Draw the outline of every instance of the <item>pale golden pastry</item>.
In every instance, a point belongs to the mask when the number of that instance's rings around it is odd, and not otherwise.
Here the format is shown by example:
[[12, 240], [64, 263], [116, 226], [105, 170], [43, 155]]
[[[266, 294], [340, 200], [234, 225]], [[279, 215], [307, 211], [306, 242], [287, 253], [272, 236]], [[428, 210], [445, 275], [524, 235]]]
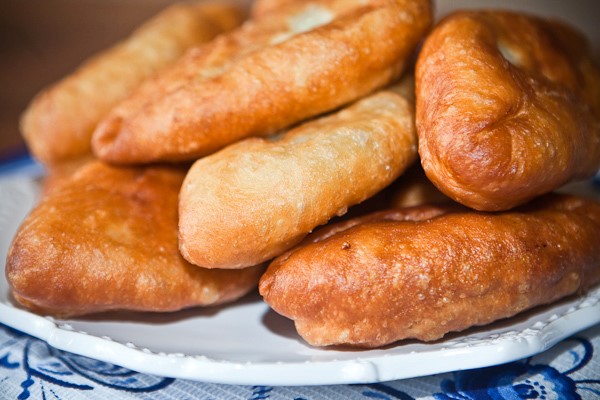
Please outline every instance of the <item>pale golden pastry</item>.
[[394, 208], [398, 208], [409, 207], [428, 204], [433, 205], [453, 202], [449, 198], [441, 193], [426, 177], [419, 163], [415, 162], [392, 183], [371, 197], [360, 203], [349, 208], [346, 214], [331, 219], [328, 224], [338, 224], [338, 222], [352, 219], [383, 210]]
[[551, 191], [572, 180], [593, 176], [600, 167], [600, 72], [592, 61], [588, 44], [582, 35], [566, 25], [512, 12], [490, 11], [472, 11], [453, 14], [442, 21], [426, 39], [416, 65], [417, 124], [421, 162], [428, 177], [444, 193], [455, 200], [472, 208], [491, 211], [508, 209]]
[[94, 133], [92, 143], [95, 154], [102, 160], [112, 163], [142, 163], [147, 162], [193, 160], [211, 153], [246, 137], [272, 134], [305, 119], [342, 106], [388, 84], [400, 76], [417, 45], [431, 24], [431, 6], [429, 0], [319, 0], [308, 2], [289, 2], [261, 18], [251, 19], [241, 27], [188, 54], [168, 71], [149, 82], [116, 107], [101, 123]]
[[427, 206], [385, 211], [325, 228], [306, 238], [304, 243], [275, 259], [261, 278], [259, 289], [265, 300], [275, 311], [293, 320], [300, 335], [313, 346], [344, 345], [373, 348], [410, 338], [428, 341], [440, 339], [447, 333], [493, 322], [542, 304], [550, 303], [569, 295], [583, 292], [600, 281], [600, 202], [568, 195], [547, 195], [522, 208], [496, 213], [477, 212], [457, 205]]
[[255, 289], [263, 267], [257, 266], [240, 271], [212, 270], [201, 269], [186, 262], [179, 254], [177, 240], [177, 203], [178, 193], [186, 170], [163, 167], [117, 169], [96, 161], [84, 166], [71, 178], [45, 196], [24, 221], [13, 241], [7, 257], [6, 276], [15, 298], [23, 305], [38, 312], [62, 317], [86, 314], [109, 310], [127, 310], [161, 312], [174, 311], [189, 307], [219, 304], [232, 301]]
[[115, 104], [124, 98], [143, 81], [176, 60], [189, 48], [211, 40], [217, 35], [242, 23], [243, 13], [235, 6], [193, 2], [175, 4], [162, 11], [142, 25], [124, 40], [89, 59], [71, 74], [40, 92], [31, 102], [21, 119], [21, 131], [33, 155], [44, 164], [52, 165], [83, 156], [91, 155], [91, 136], [97, 124]]
[[349, 207], [370, 197], [388, 185], [417, 159], [417, 149], [413, 105], [400, 95], [390, 91], [382, 91], [357, 102], [338, 112], [306, 123], [273, 138], [250, 138], [227, 147], [219, 152], [196, 161], [187, 174], [180, 193], [179, 214], [179, 231], [180, 251], [188, 261], [205, 268], [243, 268], [266, 261], [295, 245], [312, 230], [335, 216], [344, 214]]

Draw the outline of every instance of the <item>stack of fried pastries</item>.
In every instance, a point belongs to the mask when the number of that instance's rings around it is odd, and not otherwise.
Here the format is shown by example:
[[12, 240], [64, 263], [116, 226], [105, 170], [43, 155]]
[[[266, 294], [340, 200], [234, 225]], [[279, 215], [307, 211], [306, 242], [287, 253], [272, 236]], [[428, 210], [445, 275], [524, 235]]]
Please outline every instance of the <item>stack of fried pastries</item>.
[[[573, 195], [551, 193], [570, 181], [592, 177], [600, 167], [600, 73], [580, 32], [562, 23], [513, 12], [497, 11], [458, 11], [433, 26], [430, 0], [257, 0], [246, 21], [236, 28], [236, 8], [209, 9], [199, 21], [224, 32], [202, 44], [194, 44], [174, 61], [137, 81], [87, 126], [84, 147], [93, 152], [74, 173], [57, 180], [26, 219], [15, 237], [7, 259], [7, 277], [17, 301], [38, 312], [69, 316], [115, 309], [166, 311], [232, 301], [256, 288], [273, 310], [294, 320], [299, 334], [311, 345], [383, 346], [403, 339], [436, 340], [448, 333], [486, 324], [591, 288], [600, 281], [600, 202]], [[42, 155], [47, 141], [60, 138], [66, 148], [75, 141], [39, 124], [23, 133], [33, 151], [52, 171], [62, 164]], [[33, 101], [23, 121], [53, 118], [54, 129], [70, 123]], [[73, 96], [92, 107], [94, 97]], [[85, 74], [73, 74], [64, 80], [78, 82]], [[58, 99], [62, 90], [60, 84], [51, 90]], [[89, 74], [110, 74], [99, 67]]]
[[431, 12], [428, 0], [322, 0], [311, 2], [288, 2], [273, 11], [260, 16], [183, 58], [167, 72], [150, 81], [112, 111], [98, 126], [94, 134], [92, 144], [97, 155], [106, 161], [120, 163], [191, 160], [206, 155], [245, 137], [270, 134], [305, 119], [337, 108], [388, 84], [400, 75], [413, 51], [430, 25]]
[[98, 123], [111, 109], [151, 76], [175, 62], [186, 51], [209, 41], [219, 34], [241, 24], [243, 16], [241, 10], [231, 6], [196, 2], [175, 4], [164, 10], [139, 27], [126, 39], [86, 61], [73, 73], [39, 93], [32, 101], [21, 120], [21, 129], [33, 155], [47, 165], [54, 165], [91, 154], [91, 134]]

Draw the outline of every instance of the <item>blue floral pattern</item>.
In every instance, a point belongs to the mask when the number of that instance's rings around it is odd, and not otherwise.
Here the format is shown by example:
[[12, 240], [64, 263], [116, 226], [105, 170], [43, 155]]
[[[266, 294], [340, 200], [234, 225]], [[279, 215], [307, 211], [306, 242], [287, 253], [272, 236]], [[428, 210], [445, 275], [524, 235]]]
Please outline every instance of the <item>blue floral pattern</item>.
[[[504, 399], [519, 400], [531, 399], [548, 400], [554, 399], [561, 400], [600, 399], [600, 379], [583, 379], [577, 376], [589, 376], [589, 374], [579, 374], [591, 361], [595, 350], [589, 339], [582, 337], [573, 337], [561, 343], [562, 348], [545, 354], [520, 361], [492, 367], [441, 375], [439, 382], [440, 391], [431, 395], [434, 400], [500, 400]], [[391, 384], [365, 385], [369, 388], [362, 391], [364, 397], [386, 400], [398, 399], [403, 400], [413, 400], [417, 398]], [[561, 354], [561, 363], [556, 362], [556, 354]]]
[[562, 371], [550, 364], [536, 363], [534, 358], [498, 366], [485, 368], [473, 371], [454, 372], [452, 379], [446, 379], [441, 382], [442, 393], [433, 395], [436, 400], [515, 399], [533, 399], [548, 400], [552, 399], [577, 400], [582, 399], [580, 392], [588, 392], [600, 398], [600, 379], [577, 379], [572, 376], [587, 365], [593, 357], [593, 347], [589, 340], [579, 337], [574, 337], [565, 341], [562, 345], [571, 343], [573, 348], [567, 351], [573, 362], [570, 367]]
[[59, 398], [57, 388], [64, 388], [81, 391], [88, 391], [100, 386], [116, 390], [131, 392], [150, 392], [162, 389], [173, 383], [175, 379], [158, 377], [139, 373], [104, 362], [57, 350], [38, 340], [0, 324], [2, 331], [0, 338], [0, 374], [2, 369], [13, 370], [20, 370], [22, 374], [21, 386], [22, 390], [17, 396], [19, 400], [43, 398]]
[[[426, 398], [435, 400], [566, 399], [600, 399], [600, 385], [598, 360], [594, 358], [594, 345], [600, 341], [600, 326], [592, 329], [592, 338], [580, 335], [568, 339], [546, 352], [531, 358], [498, 366], [384, 383], [348, 385], [315, 388], [309, 387], [235, 386], [211, 384], [159, 377], [136, 372], [104, 362], [58, 350], [37, 339], [0, 324], [0, 398], [31, 399], [46, 399], [85, 398], [87, 394], [97, 393], [94, 398], [125, 398], [165, 399], [177, 398], [214, 400], [224, 398], [234, 398], [246, 400], [308, 400], [341, 398], [348, 399], [411, 400]], [[11, 386], [10, 394], [4, 390], [10, 380]]]

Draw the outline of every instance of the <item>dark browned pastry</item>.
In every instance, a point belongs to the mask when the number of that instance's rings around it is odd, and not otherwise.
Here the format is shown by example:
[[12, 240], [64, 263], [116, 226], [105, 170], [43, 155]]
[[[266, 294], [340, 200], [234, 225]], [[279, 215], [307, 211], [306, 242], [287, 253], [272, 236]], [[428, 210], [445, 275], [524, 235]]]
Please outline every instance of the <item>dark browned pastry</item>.
[[472, 11], [453, 14], [441, 22], [426, 39], [416, 65], [417, 123], [420, 156], [425, 173], [439, 189], [453, 199], [472, 208], [489, 211], [506, 210], [557, 188], [571, 180], [593, 176], [600, 167], [600, 72], [592, 61], [588, 44], [578, 32], [563, 24], [511, 12], [491, 11]]
[[211, 270], [201, 269], [186, 262], [179, 253], [177, 239], [177, 198], [186, 170], [162, 167], [117, 169], [98, 162], [91, 162], [49, 193], [24, 221], [14, 239], [7, 258], [6, 275], [15, 298], [24, 305], [39, 312], [63, 317], [116, 309], [144, 311], [173, 311], [194, 306], [218, 304], [235, 300], [255, 288], [263, 267], [253, 267], [238, 271]]
[[275, 311], [293, 320], [300, 335], [309, 343], [316, 346], [343, 344], [364, 347], [378, 347], [406, 338], [428, 341], [439, 339], [447, 333], [509, 317], [535, 306], [552, 302], [571, 294], [581, 292], [600, 281], [600, 202], [568, 195], [548, 195], [525, 207], [501, 213], [483, 213], [453, 205], [416, 207], [382, 212], [326, 228], [306, 238], [303, 244], [275, 259], [261, 279], [259, 289], [265, 300]]

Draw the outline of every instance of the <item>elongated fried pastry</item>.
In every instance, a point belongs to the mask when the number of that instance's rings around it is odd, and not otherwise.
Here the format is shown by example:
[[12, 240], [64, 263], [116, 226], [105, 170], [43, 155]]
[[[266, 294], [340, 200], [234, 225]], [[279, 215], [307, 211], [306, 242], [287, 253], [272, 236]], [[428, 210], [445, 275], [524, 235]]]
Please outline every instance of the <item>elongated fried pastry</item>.
[[475, 209], [492, 211], [509, 209], [555, 189], [572, 180], [593, 176], [600, 167], [600, 71], [592, 62], [589, 46], [579, 33], [564, 24], [510, 12], [490, 11], [457, 12], [441, 22], [426, 39], [416, 65], [417, 117], [420, 156], [424, 170], [435, 185], [453, 199]]
[[192, 160], [211, 153], [245, 137], [270, 134], [305, 119], [339, 107], [388, 84], [400, 75], [412, 53], [431, 23], [431, 7], [428, 0], [319, 0], [308, 2], [289, 2], [262, 18], [250, 20], [241, 27], [188, 55], [162, 75], [150, 81], [112, 111], [95, 130], [92, 143], [95, 154], [104, 161], [115, 163]]
[[93, 161], [76, 173], [71, 180], [62, 184], [46, 196], [24, 221], [13, 241], [7, 258], [6, 275], [15, 298], [24, 305], [37, 311], [64, 317], [117, 309], [144, 311], [173, 311], [194, 306], [218, 304], [234, 300], [255, 288], [263, 268], [259, 266], [239, 271], [209, 270], [201, 269], [186, 262], [179, 254], [177, 240], [177, 197], [186, 170], [162, 167], [118, 169]]
[[331, 226], [306, 238], [306, 242], [275, 259], [261, 279], [259, 289], [265, 300], [275, 311], [294, 320], [299, 334], [309, 343], [316, 346], [342, 344], [376, 348], [408, 337], [428, 341], [439, 339], [447, 333], [509, 317], [535, 306], [552, 302], [565, 296], [583, 291], [600, 281], [600, 202], [568, 195], [548, 195], [525, 207], [501, 213], [482, 213], [455, 206], [425, 206], [381, 212], [340, 226]]
[[412, 104], [400, 95], [390, 91], [383, 91], [360, 100], [339, 112], [311, 121], [274, 138], [250, 138], [229, 146], [217, 153], [200, 159], [192, 167], [186, 177], [180, 194], [179, 229], [180, 249], [185, 259], [204, 268], [242, 268], [268, 260], [296, 244], [313, 229], [336, 215], [341, 215], [352, 205], [369, 198], [389, 184], [416, 160], [416, 137]]
[[88, 60], [74, 72], [55, 84], [45, 89], [36, 96], [22, 116], [21, 130], [33, 155], [45, 164], [54, 164], [91, 153], [91, 136], [97, 124], [115, 104], [124, 98], [143, 81], [159, 70], [174, 62], [189, 48], [211, 40], [215, 36], [240, 24], [243, 17], [242, 12], [233, 6], [193, 2], [172, 5], [149, 20], [132, 33], [128, 38]]

